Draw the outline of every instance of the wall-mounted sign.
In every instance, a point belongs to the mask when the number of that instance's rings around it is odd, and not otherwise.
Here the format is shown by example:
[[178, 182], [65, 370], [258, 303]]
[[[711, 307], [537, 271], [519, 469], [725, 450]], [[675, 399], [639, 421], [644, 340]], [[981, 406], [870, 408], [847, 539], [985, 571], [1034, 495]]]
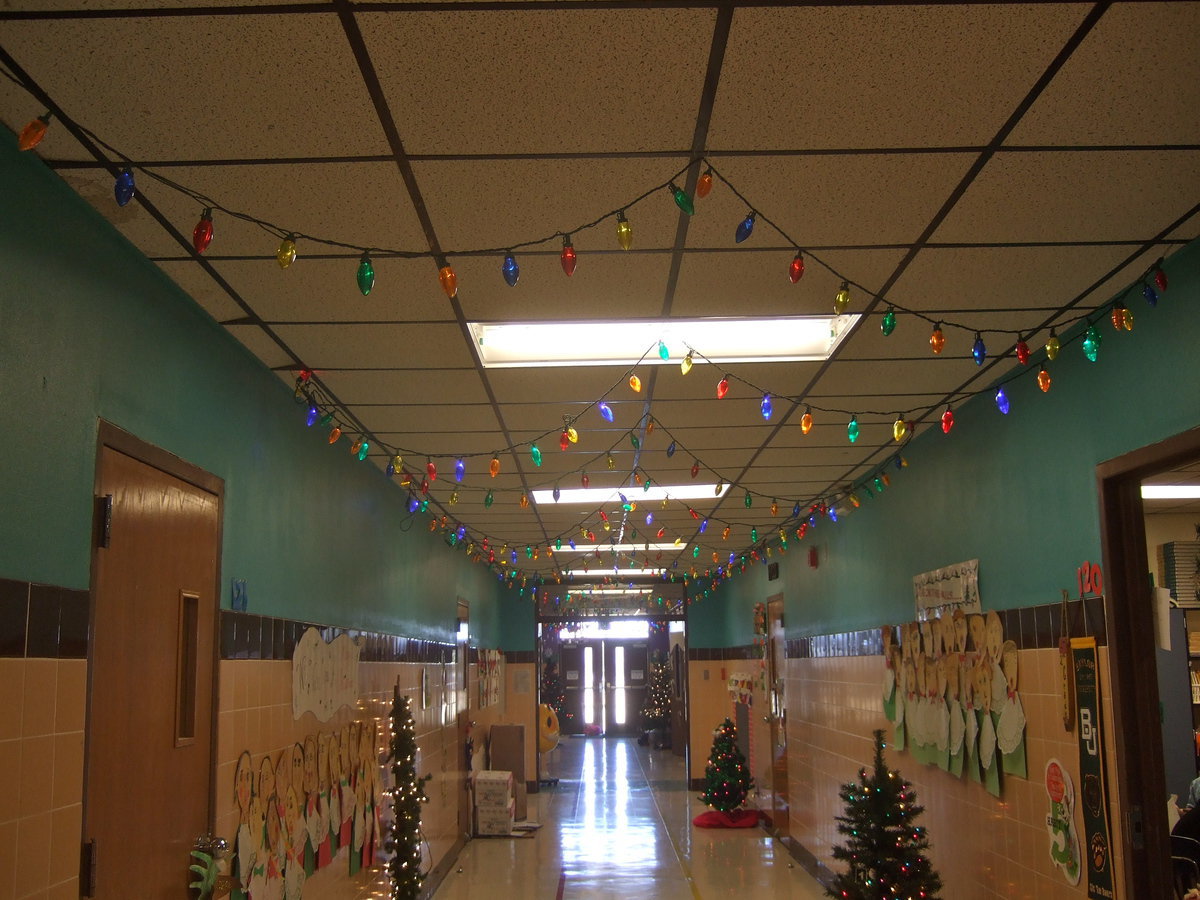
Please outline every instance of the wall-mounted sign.
[[1085, 843], [1083, 853], [1087, 861], [1087, 896], [1093, 900], [1111, 900], [1114, 896], [1112, 883], [1111, 850], [1109, 839], [1102, 735], [1100, 714], [1101, 706], [1097, 673], [1095, 637], [1071, 638], [1075, 677], [1081, 788]]
[[919, 574], [913, 578], [913, 586], [917, 621], [924, 621], [934, 619], [961, 609], [965, 613], [981, 613], [978, 578], [979, 560], [974, 559]]

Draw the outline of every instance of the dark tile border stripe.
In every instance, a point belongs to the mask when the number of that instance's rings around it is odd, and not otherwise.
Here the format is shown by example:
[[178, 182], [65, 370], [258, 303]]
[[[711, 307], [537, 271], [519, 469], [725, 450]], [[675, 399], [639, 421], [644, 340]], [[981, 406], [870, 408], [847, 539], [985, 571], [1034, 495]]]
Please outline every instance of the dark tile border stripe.
[[360, 662], [450, 663], [454, 657], [454, 644], [406, 637], [385, 633], [333, 626], [221, 609], [220, 614], [220, 655], [222, 660], [291, 660], [297, 642], [308, 628], [317, 628], [327, 643], [344, 634], [361, 643]]
[[[1044, 605], [997, 611], [1004, 626], [1005, 638], [1014, 641], [1020, 650], [1057, 648], [1062, 632], [1060, 603]], [[873, 655], [882, 654], [882, 639], [879, 628], [864, 630], [795, 638], [786, 641], [785, 650], [787, 658], [818, 658]], [[1098, 645], [1107, 645], [1107, 630], [1103, 596], [1071, 600], [1068, 604], [1068, 623], [1071, 636], [1095, 636]]]
[[90, 620], [90, 592], [48, 585], [0, 578], [0, 657], [17, 658], [87, 658], [89, 648]]
[[712, 661], [757, 659], [761, 657], [762, 652], [761, 648], [755, 645], [743, 645], [731, 647], [721, 648], [688, 647], [688, 661]]
[[536, 650], [520, 651], [515, 651], [508, 650], [503, 651], [506, 663], [523, 664], [534, 664], [538, 662], [538, 654]]

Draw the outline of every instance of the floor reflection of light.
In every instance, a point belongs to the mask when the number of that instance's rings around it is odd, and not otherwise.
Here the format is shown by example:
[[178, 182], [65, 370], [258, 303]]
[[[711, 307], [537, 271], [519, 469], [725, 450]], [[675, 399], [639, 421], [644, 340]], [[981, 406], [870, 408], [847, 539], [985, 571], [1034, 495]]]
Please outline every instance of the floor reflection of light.
[[648, 867], [658, 867], [658, 836], [653, 805], [640, 803], [638, 808], [632, 808], [629, 758], [632, 751], [626, 741], [589, 741], [585, 743], [580, 781], [581, 804], [577, 807], [575, 820], [564, 825], [560, 833], [563, 867], [570, 872], [587, 872], [589, 879], [610, 879], [626, 874], [639, 879], [645, 879]]

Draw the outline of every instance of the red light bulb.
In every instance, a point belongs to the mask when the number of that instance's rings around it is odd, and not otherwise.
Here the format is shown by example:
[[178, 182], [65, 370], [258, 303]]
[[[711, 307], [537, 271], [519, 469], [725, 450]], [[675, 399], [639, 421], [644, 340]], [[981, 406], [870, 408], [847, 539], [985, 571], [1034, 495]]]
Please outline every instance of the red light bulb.
[[560, 447], [563, 452], [567, 451], [570, 442], [568, 433], [565, 430], [560, 437]]
[[193, 234], [193, 245], [197, 254], [202, 254], [208, 247], [213, 237], [213, 226], [211, 212], [211, 208], [205, 208], [202, 213], [201, 217], [194, 229]]
[[729, 387], [727, 376], [723, 376], [716, 388], [716, 395], [718, 399], [723, 399], [727, 394]]
[[436, 466], [431, 459], [427, 464], [426, 468], [430, 481], [436, 480], [437, 476], [437, 471]]
[[690, 471], [692, 479], [694, 479], [699, 475], [700, 467], [698, 461], [694, 461]]
[[1023, 365], [1027, 365], [1030, 355], [1029, 347], [1023, 339], [1019, 339], [1015, 347], [1015, 352], [1019, 362]]
[[944, 433], [948, 434], [954, 426], [954, 415], [951, 408], [947, 406], [947, 408], [941, 417], [942, 429]]
[[798, 282], [804, 273], [804, 262], [802, 254], [799, 250], [796, 254], [789, 267], [789, 279], [794, 284]]
[[567, 276], [571, 276], [575, 270], [577, 259], [576, 253], [572, 243], [572, 239], [570, 235], [565, 235], [563, 239], [563, 248], [561, 252], [560, 258], [562, 269]]
[[18, 150], [27, 151], [36, 147], [45, 136], [50, 119], [52, 113], [48, 111], [41, 116], [35, 118], [25, 125], [18, 137]]

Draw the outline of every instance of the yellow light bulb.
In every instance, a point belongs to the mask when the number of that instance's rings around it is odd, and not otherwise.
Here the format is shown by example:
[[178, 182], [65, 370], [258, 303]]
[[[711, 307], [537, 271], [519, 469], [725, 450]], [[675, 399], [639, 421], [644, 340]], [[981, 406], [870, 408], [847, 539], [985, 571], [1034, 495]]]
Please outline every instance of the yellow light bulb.
[[893, 437], [898, 442], [903, 440], [907, 433], [908, 427], [902, 415], [895, 420], [893, 427]]
[[297, 250], [293, 234], [288, 234], [282, 241], [278, 248], [276, 256], [279, 266], [284, 269], [288, 268], [295, 260], [297, 254]]
[[689, 373], [693, 367], [694, 362], [693, 357], [693, 353], [690, 349], [680, 364], [681, 373], [685, 375]]
[[848, 282], [843, 281], [838, 292], [835, 297], [834, 304], [836, 314], [841, 315], [851, 302], [851, 298], [849, 290]]
[[627, 251], [631, 249], [633, 240], [632, 228], [625, 216], [623, 211], [618, 213], [616, 229], [618, 243], [622, 250]]

